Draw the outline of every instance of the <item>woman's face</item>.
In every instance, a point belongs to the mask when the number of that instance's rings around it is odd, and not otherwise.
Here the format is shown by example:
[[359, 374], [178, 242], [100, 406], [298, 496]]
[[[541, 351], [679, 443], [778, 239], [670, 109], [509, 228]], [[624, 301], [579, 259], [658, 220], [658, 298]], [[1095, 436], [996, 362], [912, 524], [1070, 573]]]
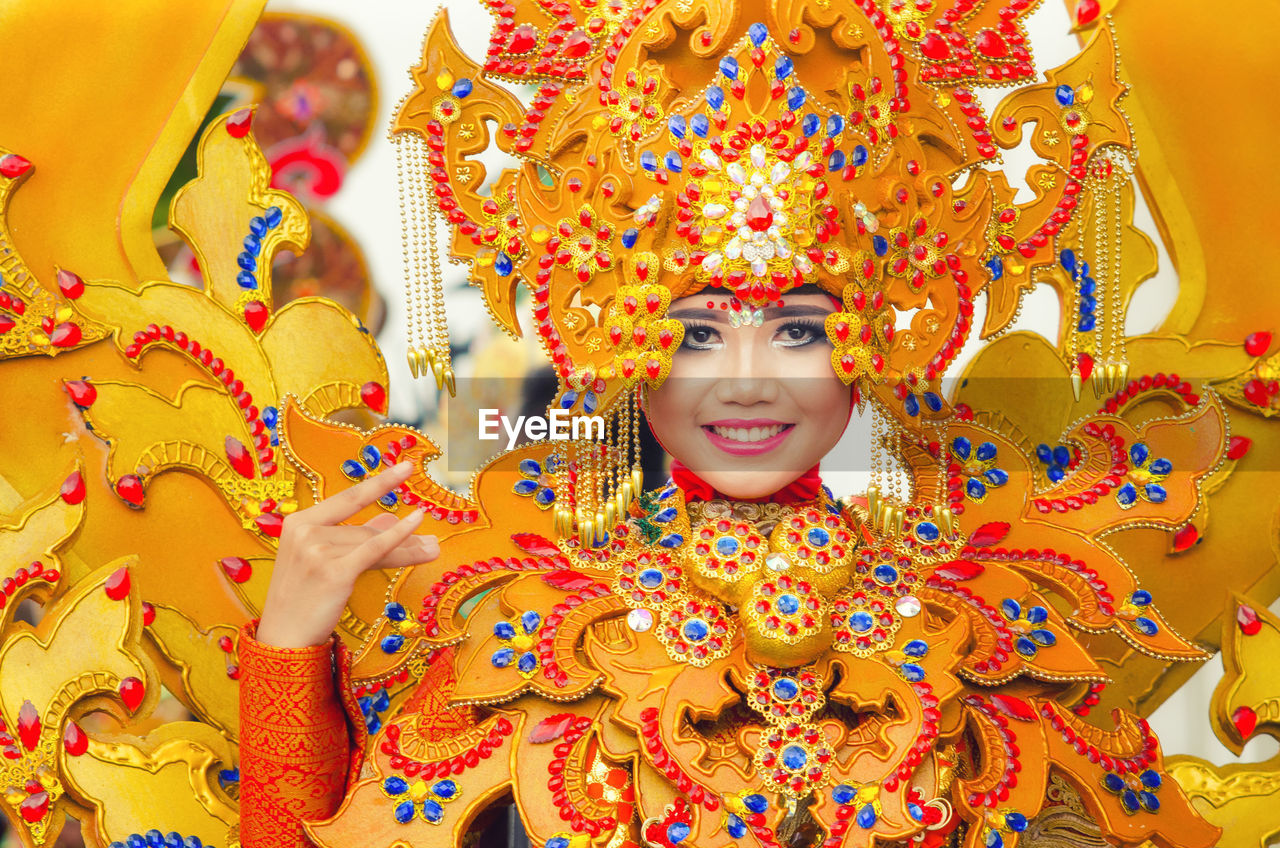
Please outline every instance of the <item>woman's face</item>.
[[652, 429], [666, 450], [719, 492], [734, 498], [760, 498], [778, 491], [821, 460], [839, 440], [849, 419], [851, 390], [836, 377], [831, 364], [832, 349], [824, 330], [824, 318], [834, 310], [833, 299], [822, 293], [785, 296], [783, 305], [764, 308], [762, 326], [731, 326], [730, 317], [731, 295], [703, 293], [674, 300], [667, 314], [684, 325], [684, 337], [666, 382], [649, 394], [646, 408]]

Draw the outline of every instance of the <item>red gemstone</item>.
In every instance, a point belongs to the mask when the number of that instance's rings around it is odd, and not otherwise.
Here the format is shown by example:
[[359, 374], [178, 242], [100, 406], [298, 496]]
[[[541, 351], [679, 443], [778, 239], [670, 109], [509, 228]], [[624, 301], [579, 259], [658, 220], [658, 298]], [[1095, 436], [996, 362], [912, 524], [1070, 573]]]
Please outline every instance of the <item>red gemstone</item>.
[[979, 32], [975, 41], [976, 48], [979, 53], [990, 58], [1005, 58], [1008, 54], [1008, 46], [1002, 37], [994, 31], [987, 29]]
[[59, 270], [57, 274], [57, 281], [62, 294], [69, 299], [77, 299], [84, 293], [84, 282], [80, 277], [72, 272], [65, 270]]
[[254, 479], [255, 473], [254, 458], [244, 444], [237, 439], [228, 435], [225, 439], [225, 453], [232, 467], [238, 474], [246, 479]]
[[370, 409], [380, 414], [384, 414], [387, 410], [387, 397], [385, 388], [379, 383], [375, 381], [369, 381], [362, 386], [360, 391], [362, 402]]
[[920, 42], [921, 53], [928, 58], [937, 61], [942, 61], [951, 57], [951, 50], [945, 39], [935, 32], [930, 32]]
[[268, 512], [255, 517], [255, 522], [261, 532], [272, 537], [278, 538], [282, 531], [283, 517], [279, 513]]
[[73, 322], [64, 322], [56, 326], [50, 336], [50, 341], [53, 346], [63, 348], [71, 347], [79, 343], [82, 338], [81, 328]]
[[31, 162], [23, 157], [16, 154], [9, 154], [4, 156], [0, 157], [0, 175], [11, 179], [22, 175], [31, 168]]
[[0, 313], [0, 334], [8, 333], [16, 324], [15, 320], [7, 314]]
[[70, 756], [80, 756], [87, 750], [89, 741], [88, 737], [75, 721], [68, 721], [65, 728], [63, 739], [64, 748]]
[[773, 215], [769, 204], [764, 195], [758, 195], [751, 201], [746, 213], [746, 223], [753, 231], [762, 232], [768, 229], [773, 224]]
[[226, 127], [228, 133], [235, 138], [242, 138], [246, 136], [251, 129], [253, 114], [253, 108], [245, 108], [236, 112], [227, 120]]
[[525, 24], [516, 28], [514, 31], [506, 52], [514, 54], [521, 54], [531, 51], [536, 45], [536, 33], [534, 29], [531, 25]]
[[1255, 378], [1246, 383], [1243, 389], [1243, 395], [1249, 402], [1257, 406], [1263, 407], [1269, 405], [1269, 399], [1265, 385], [1262, 380]]
[[145, 497], [142, 481], [138, 475], [123, 475], [117, 482], [115, 487], [118, 495], [132, 507], [141, 508]]
[[118, 690], [126, 707], [132, 712], [141, 704], [145, 695], [145, 687], [142, 681], [135, 677], [128, 677], [121, 681]]
[[1087, 380], [1091, 375], [1094, 365], [1094, 359], [1087, 353], [1078, 353], [1077, 361], [1077, 365], [1080, 376], [1082, 380]]
[[130, 589], [130, 579], [127, 567], [121, 567], [108, 577], [104, 585], [104, 590], [111, 600], [122, 600], [128, 596]]
[[561, 52], [567, 57], [572, 58], [578, 58], [587, 54], [593, 46], [594, 43], [590, 37], [580, 30], [573, 32], [566, 40]]
[[255, 300], [247, 303], [244, 308], [244, 317], [247, 325], [255, 332], [261, 331], [269, 317], [269, 311], [263, 303]]
[[97, 390], [88, 380], [72, 380], [65, 383], [64, 387], [72, 399], [74, 404], [82, 409], [90, 407], [95, 401], [97, 397]]
[[1173, 539], [1173, 551], [1179, 553], [1187, 550], [1196, 544], [1199, 539], [1199, 530], [1192, 524], [1185, 525], [1176, 532]]
[[45, 791], [41, 790], [30, 795], [19, 804], [19, 810], [22, 817], [26, 822], [33, 823], [40, 821], [47, 814], [50, 803], [49, 795]]
[[1231, 436], [1227, 451], [1227, 458], [1234, 460], [1240, 459], [1248, 453], [1252, 446], [1252, 439], [1242, 436]]
[[17, 724], [19, 738], [26, 750], [34, 750], [39, 743], [42, 727], [42, 723], [34, 704], [29, 700], [25, 700], [20, 709]]
[[1096, 20], [1100, 12], [1100, 5], [1098, 0], [1078, 0], [1075, 7], [1075, 18], [1077, 26], [1084, 26]]
[[1258, 722], [1258, 717], [1255, 711], [1249, 706], [1241, 706], [1232, 713], [1231, 719], [1242, 740], [1247, 740], [1253, 734]]
[[1244, 344], [1246, 352], [1251, 356], [1256, 357], [1262, 356], [1268, 349], [1271, 345], [1272, 335], [1270, 332], [1256, 332], [1249, 335], [1246, 339]]
[[86, 488], [84, 480], [79, 471], [74, 472], [65, 479], [60, 489], [60, 495], [65, 502], [71, 505], [76, 505], [80, 503], [84, 500], [86, 493]]
[[958, 561], [945, 564], [937, 568], [934, 573], [944, 579], [959, 582], [970, 580], [984, 573], [985, 567], [978, 563], [966, 561]]
[[156, 615], [155, 607], [150, 602], [142, 601], [143, 622], [144, 626], [149, 626], [154, 623]]
[[1242, 633], [1247, 636], [1252, 636], [1257, 634], [1261, 630], [1262, 624], [1255, 610], [1251, 607], [1241, 603], [1237, 608], [1236, 617], [1237, 623]]
[[981, 526], [974, 531], [968, 543], [976, 547], [986, 547], [997, 544], [1010, 532], [1010, 524], [1006, 522], [991, 522]]
[[246, 582], [252, 576], [252, 568], [250, 563], [242, 557], [227, 557], [220, 560], [220, 565], [232, 581], [237, 584]]

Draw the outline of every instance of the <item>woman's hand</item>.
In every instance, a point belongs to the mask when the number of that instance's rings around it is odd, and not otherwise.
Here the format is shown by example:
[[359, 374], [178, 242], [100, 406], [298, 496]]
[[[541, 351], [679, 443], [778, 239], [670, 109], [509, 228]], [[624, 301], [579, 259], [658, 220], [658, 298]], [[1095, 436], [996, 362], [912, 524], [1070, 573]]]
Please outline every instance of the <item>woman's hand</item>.
[[274, 569], [257, 632], [257, 641], [277, 647], [298, 648], [323, 643], [334, 629], [361, 573], [374, 568], [396, 568], [431, 561], [440, 554], [436, 537], [412, 535], [424, 518], [422, 509], [414, 509], [402, 520], [389, 514], [377, 516], [361, 525], [347, 526], [339, 524], [405, 482], [412, 470], [412, 463], [404, 462], [382, 473], [285, 518]]

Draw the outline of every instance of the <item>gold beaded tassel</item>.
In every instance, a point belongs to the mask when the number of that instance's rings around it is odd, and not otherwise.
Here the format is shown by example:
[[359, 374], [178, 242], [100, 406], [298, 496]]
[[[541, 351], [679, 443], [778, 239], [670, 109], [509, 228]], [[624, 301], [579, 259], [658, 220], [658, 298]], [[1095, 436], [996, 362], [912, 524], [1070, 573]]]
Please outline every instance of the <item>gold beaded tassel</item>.
[[406, 132], [393, 135], [397, 156], [397, 168], [400, 191], [408, 332], [408, 362], [412, 375], [416, 378], [433, 375], [438, 389], [447, 389], [451, 396], [457, 392], [452, 368], [444, 296], [443, 275], [437, 239], [437, 210], [427, 194], [429, 185], [425, 141], [415, 133]]
[[605, 419], [604, 437], [602, 441], [579, 439], [570, 443], [568, 453], [574, 474], [566, 503], [558, 503], [554, 510], [554, 528], [561, 538], [575, 537], [585, 549], [606, 543], [618, 522], [626, 520], [632, 503], [638, 495], [643, 479], [640, 463], [637, 404], [634, 395], [628, 395]]

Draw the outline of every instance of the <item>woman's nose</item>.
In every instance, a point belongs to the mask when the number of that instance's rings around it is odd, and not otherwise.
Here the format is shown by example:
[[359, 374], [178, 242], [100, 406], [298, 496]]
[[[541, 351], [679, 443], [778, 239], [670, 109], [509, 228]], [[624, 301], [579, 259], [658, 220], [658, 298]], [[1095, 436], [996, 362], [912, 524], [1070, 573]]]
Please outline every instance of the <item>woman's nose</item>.
[[714, 391], [716, 400], [720, 402], [747, 405], [771, 402], [777, 398], [777, 377], [769, 367], [757, 345], [752, 344], [746, 339], [742, 339], [743, 344], [731, 345], [725, 352], [729, 361], [725, 363], [725, 367], [715, 384]]

